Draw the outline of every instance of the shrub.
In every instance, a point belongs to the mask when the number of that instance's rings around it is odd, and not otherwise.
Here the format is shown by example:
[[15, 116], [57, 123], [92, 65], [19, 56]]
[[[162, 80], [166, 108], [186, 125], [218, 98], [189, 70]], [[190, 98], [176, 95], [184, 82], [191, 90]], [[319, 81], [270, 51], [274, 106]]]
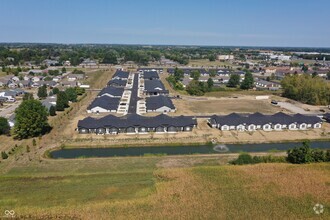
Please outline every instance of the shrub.
[[7, 153], [3, 151], [2, 150], [1, 155], [2, 159], [7, 159], [8, 157]]
[[328, 162], [330, 162], [330, 150], [327, 150], [325, 157], [325, 161]]
[[239, 157], [235, 160], [234, 160], [229, 163], [236, 165], [250, 164], [265, 163], [284, 163], [286, 162], [286, 158], [281, 156], [274, 156], [270, 155], [264, 156], [256, 156], [252, 157], [251, 155], [246, 153], [243, 153], [239, 155]]
[[238, 165], [249, 164], [253, 164], [255, 163], [251, 155], [246, 153], [241, 153], [243, 154], [240, 154], [238, 158], [235, 160], [231, 161], [231, 164]]
[[287, 158], [288, 162], [296, 164], [300, 164], [316, 162], [323, 162], [327, 161], [327, 156], [323, 150], [317, 149], [311, 149], [308, 142], [303, 142], [303, 145], [299, 147], [296, 147], [292, 149], [288, 150], [288, 156]]
[[316, 149], [312, 150], [312, 155], [314, 162], [326, 162], [326, 156], [325, 152], [319, 149]]

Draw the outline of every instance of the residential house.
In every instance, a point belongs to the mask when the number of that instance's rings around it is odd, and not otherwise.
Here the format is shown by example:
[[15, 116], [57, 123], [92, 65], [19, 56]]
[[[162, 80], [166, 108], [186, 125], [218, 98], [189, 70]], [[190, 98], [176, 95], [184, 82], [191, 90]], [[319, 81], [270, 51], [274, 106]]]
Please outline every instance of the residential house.
[[164, 85], [163, 84], [160, 80], [145, 80], [144, 83], [145, 83], [144, 90], [144, 94], [148, 96], [166, 95], [170, 94], [169, 93], [169, 91], [165, 89]]
[[263, 80], [259, 80], [255, 82], [257, 88], [264, 89], [273, 90], [277, 90], [282, 87], [281, 86], [279, 83], [268, 81]]
[[162, 133], [167, 133], [186, 132], [191, 131], [197, 126], [197, 122], [195, 118], [189, 116], [185, 116], [171, 117], [163, 114], [153, 117], [146, 117], [135, 114], [125, 116], [121, 117], [110, 115], [98, 119], [90, 117], [84, 119], [79, 121], [77, 129], [80, 134], [94, 133], [97, 134], [116, 134], [120, 133], [135, 134], [145, 134], [149, 132]]
[[146, 100], [146, 111], [149, 112], [160, 112], [164, 113], [171, 112], [175, 112], [176, 110], [174, 105], [172, 101], [169, 97], [161, 95], [157, 96], [147, 97]]
[[99, 94], [98, 93], [98, 97], [104, 96], [115, 97], [119, 98], [122, 97], [122, 96], [124, 92], [124, 88], [121, 88], [109, 86], [104, 88], [103, 88]]
[[87, 66], [91, 67], [92, 66], [96, 66], [97, 64], [97, 62], [88, 58], [86, 59], [80, 64], [78, 65], [81, 66]]
[[129, 72], [125, 71], [124, 71], [117, 69], [115, 73], [112, 78], [112, 79], [123, 80], [127, 80], [129, 77]]
[[159, 80], [159, 76], [157, 72], [158, 71], [146, 71], [142, 73], [140, 73], [140, 77], [146, 80], [151, 80], [155, 79]]
[[128, 80], [113, 79], [111, 79], [108, 83], [107, 85], [109, 86], [120, 87], [126, 87], [127, 81]]
[[292, 115], [288, 115], [280, 112], [273, 115], [264, 115], [260, 113], [256, 113], [248, 115], [242, 115], [234, 113], [228, 115], [222, 116], [218, 116], [214, 115], [208, 120], [208, 124], [213, 128], [217, 128], [223, 131], [235, 130], [238, 131], [252, 131], [259, 130], [270, 131], [293, 130], [303, 130], [321, 128], [322, 124], [322, 120], [316, 116], [309, 116], [298, 114]]
[[55, 66], [59, 65], [59, 62], [56, 60], [47, 59], [43, 61], [43, 65], [44, 64], [48, 66]]
[[67, 75], [68, 82], [69, 81], [74, 81], [81, 80], [85, 79], [85, 74], [75, 74], [71, 73]]
[[87, 111], [89, 113], [100, 113], [113, 112], [117, 112], [120, 102], [121, 98], [114, 97], [110, 97], [105, 95], [97, 98], [88, 106]]
[[48, 112], [50, 108], [52, 106], [54, 106], [55, 108], [56, 104], [57, 98], [55, 94], [54, 96], [48, 97], [45, 99], [41, 101], [42, 105], [47, 108]]

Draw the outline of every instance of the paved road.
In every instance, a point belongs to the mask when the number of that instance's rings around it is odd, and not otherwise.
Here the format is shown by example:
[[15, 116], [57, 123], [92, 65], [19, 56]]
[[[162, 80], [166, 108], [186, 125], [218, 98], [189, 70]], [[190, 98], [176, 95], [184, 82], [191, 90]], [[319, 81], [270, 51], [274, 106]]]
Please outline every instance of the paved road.
[[136, 114], [137, 106], [137, 101], [139, 100], [138, 95], [138, 84], [139, 76], [138, 74], [134, 74], [133, 86], [131, 90], [131, 96], [129, 105], [128, 114]]

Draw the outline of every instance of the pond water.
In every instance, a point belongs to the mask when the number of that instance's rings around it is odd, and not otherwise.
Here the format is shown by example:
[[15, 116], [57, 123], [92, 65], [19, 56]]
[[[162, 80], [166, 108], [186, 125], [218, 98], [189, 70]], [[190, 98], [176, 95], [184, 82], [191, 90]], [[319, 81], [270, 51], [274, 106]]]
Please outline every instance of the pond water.
[[[212, 146], [210, 145], [197, 146], [199, 145], [191, 146], [160, 146], [156, 147], [151, 146], [141, 147], [127, 147], [105, 148], [83, 148], [65, 149], [61, 149], [50, 152], [50, 156], [55, 159], [60, 158], [64, 158], [95, 157], [110, 157], [137, 156], [160, 155], [180, 155], [203, 154], [219, 154], [228, 153], [251, 152], [266, 152], [278, 150], [279, 151], [285, 151], [296, 146], [301, 146], [301, 143], [294, 142], [296, 143], [273, 143], [251, 144], [232, 144]], [[310, 143], [311, 148], [330, 149], [330, 141], [316, 141]]]

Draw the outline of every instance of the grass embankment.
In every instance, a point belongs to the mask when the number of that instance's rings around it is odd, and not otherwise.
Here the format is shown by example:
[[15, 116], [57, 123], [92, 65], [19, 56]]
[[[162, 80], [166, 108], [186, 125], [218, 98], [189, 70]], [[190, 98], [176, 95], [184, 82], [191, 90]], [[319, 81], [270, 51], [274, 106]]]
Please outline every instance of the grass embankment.
[[[264, 164], [241, 166], [216, 166], [219, 161], [211, 158], [204, 160], [187, 157], [179, 159], [169, 158], [132, 158], [102, 159], [64, 160], [36, 162], [31, 164], [13, 168], [0, 177], [0, 207], [4, 210], [8, 209], [15, 210], [18, 217], [42, 218], [52, 217], [94, 219], [225, 219], [288, 219], [319, 218], [313, 211], [313, 206], [317, 203], [323, 204], [325, 208], [322, 218], [329, 218], [330, 195], [330, 164], [293, 165], [289, 164]], [[163, 168], [169, 165], [182, 168]]]
[[271, 95], [281, 96], [282, 91], [278, 90], [280, 91], [261, 90], [242, 90], [226, 88], [227, 89], [219, 89], [218, 87], [218, 91], [207, 92], [205, 95], [205, 96], [221, 98], [219, 97], [229, 97], [246, 95], [255, 96], [266, 95], [273, 96]]

